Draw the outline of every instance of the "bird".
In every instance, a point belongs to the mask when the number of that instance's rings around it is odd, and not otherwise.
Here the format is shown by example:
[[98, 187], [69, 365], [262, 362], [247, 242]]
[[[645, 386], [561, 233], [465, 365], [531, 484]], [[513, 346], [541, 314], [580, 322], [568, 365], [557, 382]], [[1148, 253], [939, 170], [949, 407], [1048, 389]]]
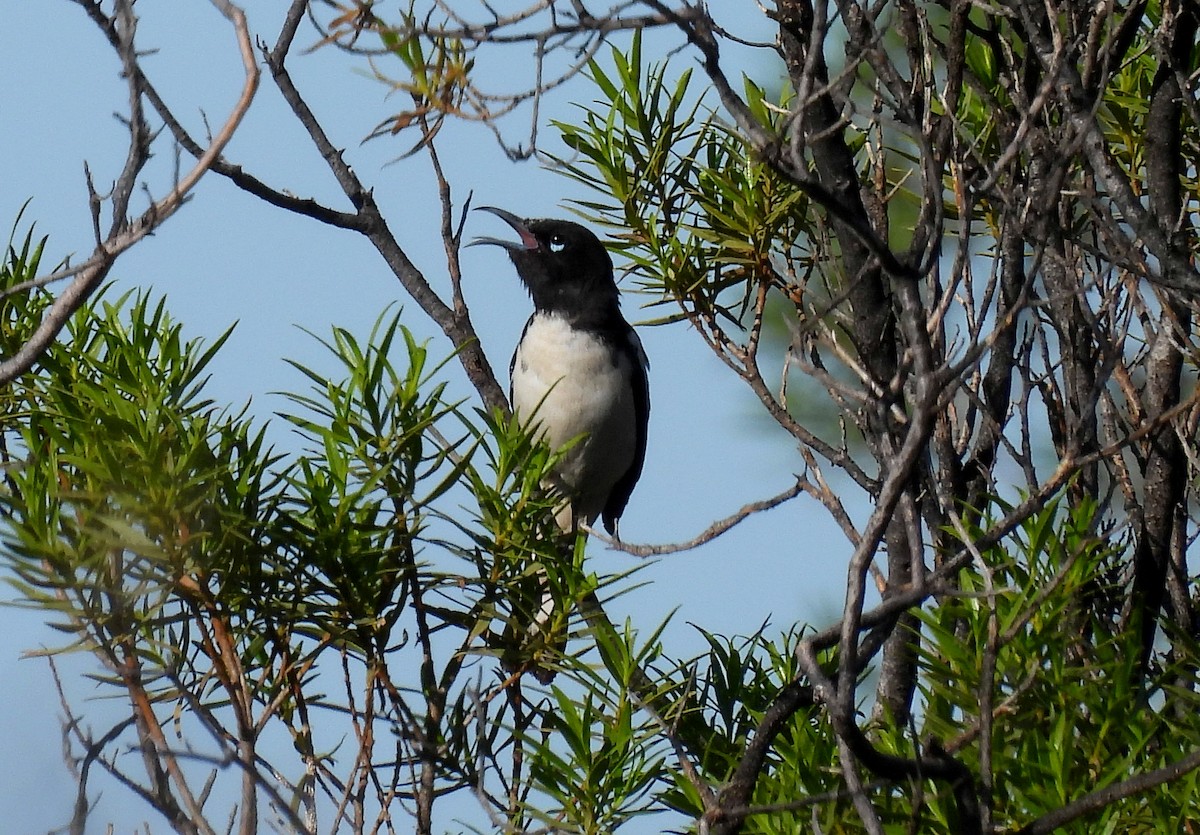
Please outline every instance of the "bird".
[[535, 307], [519, 338], [510, 365], [510, 400], [517, 419], [530, 425], [555, 451], [576, 440], [559, 461], [553, 473], [567, 500], [555, 517], [563, 533], [574, 534], [582, 523], [591, 526], [599, 516], [610, 536], [620, 540], [618, 524], [644, 467], [650, 409], [648, 360], [638, 335], [622, 314], [612, 259], [600, 239], [589, 229], [569, 220], [525, 219], [501, 208], [479, 207], [503, 220], [517, 233], [518, 241], [489, 237], [476, 238], [472, 243], [498, 245], [506, 250]]

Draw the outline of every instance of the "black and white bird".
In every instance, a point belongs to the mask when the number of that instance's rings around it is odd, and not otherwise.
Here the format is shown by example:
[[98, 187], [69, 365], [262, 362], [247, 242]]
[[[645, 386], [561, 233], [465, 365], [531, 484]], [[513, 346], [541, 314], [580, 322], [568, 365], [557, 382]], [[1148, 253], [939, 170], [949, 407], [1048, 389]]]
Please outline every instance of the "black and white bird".
[[642, 470], [646, 449], [649, 412], [648, 362], [637, 334], [621, 314], [612, 261], [601, 241], [585, 227], [566, 220], [524, 219], [500, 208], [482, 207], [509, 223], [520, 241], [481, 237], [472, 242], [502, 246], [508, 253], [532, 299], [535, 308], [519, 340], [510, 365], [512, 407], [519, 419], [539, 428], [551, 448], [558, 449], [579, 437], [558, 465], [555, 473], [570, 502], [557, 515], [558, 526], [568, 533], [600, 517], [609, 533], [619, 537], [617, 525]]

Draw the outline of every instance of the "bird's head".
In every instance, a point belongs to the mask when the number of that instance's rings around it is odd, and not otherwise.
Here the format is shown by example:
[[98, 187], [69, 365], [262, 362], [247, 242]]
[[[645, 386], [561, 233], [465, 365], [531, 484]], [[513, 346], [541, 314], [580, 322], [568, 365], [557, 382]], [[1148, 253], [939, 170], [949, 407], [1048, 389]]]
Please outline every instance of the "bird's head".
[[564, 313], [572, 316], [607, 313], [618, 304], [618, 291], [614, 280], [612, 260], [601, 241], [588, 229], [571, 221], [551, 219], [523, 219], [507, 211], [492, 207], [480, 207], [504, 220], [518, 235], [519, 241], [480, 236], [471, 245], [488, 244], [501, 246], [507, 251], [538, 310]]

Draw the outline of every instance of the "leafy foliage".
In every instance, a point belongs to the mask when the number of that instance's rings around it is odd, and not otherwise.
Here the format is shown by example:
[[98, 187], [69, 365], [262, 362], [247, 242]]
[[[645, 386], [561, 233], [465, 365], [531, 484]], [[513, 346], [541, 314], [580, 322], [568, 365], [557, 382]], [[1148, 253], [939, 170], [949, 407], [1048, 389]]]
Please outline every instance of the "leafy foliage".
[[[801, 190], [747, 152], [739, 137], [715, 117], [699, 118], [703, 99], [692, 90], [692, 73], [686, 70], [670, 82], [665, 64], [647, 67], [642, 58], [640, 38], [635, 36], [629, 54], [612, 49], [612, 78], [596, 60], [589, 64], [589, 73], [603, 99], [585, 110], [579, 123], [556, 123], [567, 146], [579, 155], [578, 161], [558, 160], [565, 174], [590, 188], [596, 199], [578, 201], [588, 218], [619, 230], [618, 248], [647, 290], [678, 303], [687, 314], [707, 318], [718, 316], [737, 322], [746, 313], [747, 289], [762, 281], [773, 281], [772, 258], [785, 258], [793, 270], [805, 270], [805, 238], [813, 230], [805, 215], [809, 202]], [[767, 100], [765, 92], [747, 78], [746, 93], [754, 112], [769, 123], [778, 122], [780, 108]]]
[[[364, 31], [378, 36], [371, 70], [414, 104], [380, 123], [373, 138], [418, 129], [439, 181], [454, 305], [445, 304], [385, 232], [371, 194], [334, 152], [324, 154], [358, 213], [337, 212], [241, 178], [240, 185], [283, 206], [368, 235], [422, 308], [464, 352], [476, 350], [457, 280], [460, 232], [434, 143], [449, 116], [494, 122], [524, 99], [482, 93], [475, 55], [490, 41], [534, 44], [533, 102], [586, 65], [598, 99], [558, 129], [572, 154], [558, 170], [590, 190], [581, 213], [620, 232], [612, 248], [661, 308], [660, 325], [687, 320], [799, 450], [795, 490], [822, 504], [845, 533], [850, 556], [842, 620], [819, 632], [804, 624], [740, 637], [700, 632], [707, 650], [680, 659], [654, 630], [609, 621], [602, 597], [627, 589], [629, 577], [593, 572], [583, 537], [561, 537], [551, 518], [562, 500], [548, 478], [559, 455], [500, 412], [449, 400], [442, 366], [392, 312], [364, 340], [340, 328], [325, 342], [337, 374], [294, 364], [310, 388], [286, 396], [299, 453], [268, 449], [265, 428], [204, 398], [205, 371], [226, 337], [205, 348], [144, 293], [91, 300], [35, 371], [2, 392], [5, 554], [16, 590], [101, 663], [100, 678], [127, 702], [129, 715], [97, 737], [69, 716], [85, 801], [92, 761], [186, 832], [211, 831], [212, 798], [236, 790], [242, 831], [256, 832], [260, 811], [285, 831], [402, 831], [402, 811], [426, 834], [452, 794], [477, 798], [489, 831], [608, 832], [662, 824], [712, 832], [1152, 832], [1196, 830], [1200, 649], [1187, 550], [1194, 540], [1197, 193], [1196, 12], [1184, 4], [855, 5], [780, 0], [771, 14], [786, 81], [732, 83], [718, 46], [734, 42], [701, 5], [598, 20], [577, 4], [544, 4], [476, 26], [444, 5], [407, 4], [390, 24], [370, 2], [336, 10], [324, 37], [352, 51]], [[7, 354], [26, 344], [51, 302], [33, 280], [43, 248], [31, 235], [9, 245], [0, 300], [0, 343]], [[640, 30], [669, 25], [685, 33], [714, 92], [699, 91], [698, 72], [645, 63]], [[786, 397], [789, 382], [800, 381], [833, 416], [818, 422]], [[631, 46], [594, 59], [605, 35], [633, 28]], [[494, 378], [462, 363], [483, 401], [496, 404]], [[576, 48], [559, 80], [543, 78], [547, 55]], [[298, 96], [285, 95], [313, 137], [323, 133]], [[290, 34], [267, 57], [279, 84]], [[859, 521], [842, 502], [853, 490], [868, 509]], [[781, 541], [788, 553], [826, 548]]]
[[[551, 513], [558, 500], [540, 486], [556, 457], [508, 420], [481, 413], [472, 420], [445, 396], [427, 354], [392, 313], [381, 320], [366, 344], [340, 328], [326, 344], [346, 375], [339, 379], [297, 366], [311, 384], [310, 393], [289, 395], [289, 415], [305, 450], [294, 457], [272, 452], [244, 414], [230, 414], [203, 397], [205, 369], [229, 333], [207, 347], [186, 339], [161, 302], [129, 294], [110, 302], [102, 295], [72, 318], [67, 339], [47, 353], [41, 371], [11, 389], [4, 507], [11, 579], [27, 603], [58, 614], [57, 626], [104, 663], [108, 682], [127, 691], [138, 727], [161, 743], [161, 725], [172, 713], [194, 715], [231, 756], [258, 773], [256, 746], [287, 734], [312, 778], [278, 786], [283, 770], [256, 778], [284, 819], [301, 807], [311, 817], [326, 805], [387, 817], [387, 794], [375, 778], [374, 726], [398, 739], [398, 755], [424, 767], [445, 792], [471, 787], [515, 742], [496, 741], [509, 709], [492, 714], [488, 702], [521, 685], [512, 675], [532, 663], [562, 664], [552, 632], [565, 633], [569, 609], [561, 609], [544, 636], [526, 633], [547, 587], [561, 599], [577, 599], [614, 581], [582, 573], [582, 549], [564, 563]], [[348, 774], [338, 776], [335, 750], [322, 751], [309, 724], [313, 710], [349, 718], [362, 734]], [[149, 773], [150, 791], [187, 796], [188, 780]], [[19, 281], [37, 255], [29, 248], [12, 255], [7, 277]], [[341, 668], [346, 701], [340, 704], [311, 688], [337, 687]], [[368, 676], [364, 691], [355, 692], [355, 669]], [[503, 811], [520, 818], [524, 808], [497, 801]], [[393, 673], [416, 669], [416, 678], [392, 681]], [[393, 772], [388, 793], [404, 784]], [[112, 771], [130, 779], [117, 758]], [[392, 364], [398, 346], [406, 363]], [[224, 737], [225, 721], [238, 730]]]

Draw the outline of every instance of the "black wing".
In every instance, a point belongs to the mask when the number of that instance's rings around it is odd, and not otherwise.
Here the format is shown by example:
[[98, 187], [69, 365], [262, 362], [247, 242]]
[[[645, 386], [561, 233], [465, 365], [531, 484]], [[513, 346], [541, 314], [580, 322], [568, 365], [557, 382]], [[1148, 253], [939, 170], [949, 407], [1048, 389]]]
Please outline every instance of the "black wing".
[[632, 373], [631, 379], [635, 412], [636, 445], [634, 458], [628, 470], [616, 483], [610, 493], [602, 513], [604, 527], [609, 533], [617, 536], [617, 523], [624, 510], [642, 471], [646, 452], [650, 406], [648, 372], [649, 363], [639, 338], [630, 326], [627, 330], [621, 348], [631, 361]]

